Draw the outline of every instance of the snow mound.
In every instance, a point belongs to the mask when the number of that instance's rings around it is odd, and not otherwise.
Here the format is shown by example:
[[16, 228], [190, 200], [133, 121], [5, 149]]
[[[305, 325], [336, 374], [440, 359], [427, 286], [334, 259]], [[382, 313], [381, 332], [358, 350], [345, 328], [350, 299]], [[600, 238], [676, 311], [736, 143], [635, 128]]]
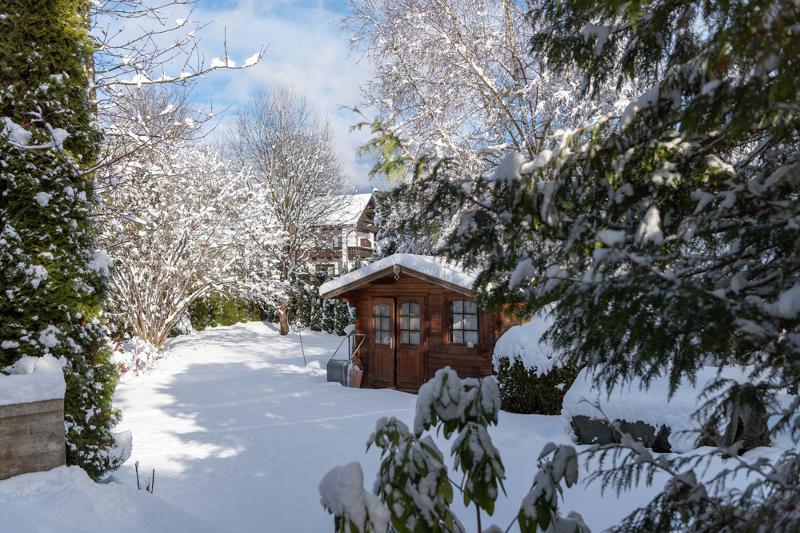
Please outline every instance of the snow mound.
[[519, 360], [527, 370], [534, 370], [537, 376], [541, 376], [550, 372], [554, 367], [558, 367], [561, 359], [557, 351], [546, 342], [542, 340], [542, 336], [552, 324], [552, 316], [546, 313], [541, 313], [536, 315], [529, 321], [518, 326], [513, 326], [500, 337], [495, 345], [493, 356], [493, 366], [496, 372], [499, 368], [499, 362], [501, 358], [508, 357], [510, 361]]
[[3, 370], [10, 375], [0, 374], [0, 405], [11, 405], [56, 399], [60, 399], [64, 397], [66, 387], [62, 369], [65, 361], [49, 355], [45, 355], [41, 357], [25, 356]]
[[[665, 425], [670, 428], [669, 442], [673, 452], [684, 453], [694, 449], [699, 426], [692, 416], [707, 399], [701, 396], [704, 390], [712, 381], [720, 378], [742, 383], [752, 380], [748, 367], [725, 367], [705, 366], [698, 371], [694, 385], [684, 378], [673, 395], [669, 397], [669, 380], [666, 375], [653, 379], [646, 389], [640, 381], [635, 381], [627, 385], [615, 387], [610, 395], [604, 384], [594, 385], [593, 372], [588, 369], [581, 370], [573, 384], [564, 396], [562, 415], [568, 422], [575, 416], [582, 415], [592, 418], [607, 418], [612, 421], [623, 420], [630, 422], [642, 421], [656, 428]], [[602, 412], [598, 411], [596, 403]]]
[[220, 531], [219, 526], [206, 523], [163, 501], [156, 495], [114, 482], [103, 484], [94, 483], [83, 470], [75, 466], [63, 466], [44, 472], [19, 475], [0, 482], [0, 513], [3, 517], [2, 530], [17, 533], [105, 533], [111, 531], [118, 533], [138, 533], [144, 531], [155, 533], [215, 533]]
[[395, 254], [328, 281], [320, 286], [319, 292], [323, 297], [332, 292], [382, 271], [396, 266], [413, 272], [431, 277], [467, 289], [471, 290], [477, 277], [477, 273], [466, 271], [458, 266], [438, 257], [409, 254]]

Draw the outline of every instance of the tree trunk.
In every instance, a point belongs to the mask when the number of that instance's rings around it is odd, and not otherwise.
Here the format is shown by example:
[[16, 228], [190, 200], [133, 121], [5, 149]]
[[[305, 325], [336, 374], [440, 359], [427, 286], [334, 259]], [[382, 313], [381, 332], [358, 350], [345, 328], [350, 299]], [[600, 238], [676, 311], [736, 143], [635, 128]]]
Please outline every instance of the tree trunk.
[[289, 325], [287, 311], [287, 303], [283, 301], [279, 303], [279, 333], [283, 336], [288, 335], [289, 331]]

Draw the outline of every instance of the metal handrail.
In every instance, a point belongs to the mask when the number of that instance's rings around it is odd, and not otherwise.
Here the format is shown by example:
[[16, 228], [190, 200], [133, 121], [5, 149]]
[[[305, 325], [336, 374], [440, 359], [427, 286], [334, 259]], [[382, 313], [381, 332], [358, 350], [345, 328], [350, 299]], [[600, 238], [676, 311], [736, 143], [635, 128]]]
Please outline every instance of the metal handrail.
[[[352, 361], [352, 357], [356, 355], [365, 342], [366, 338], [366, 334], [360, 333], [351, 332], [342, 339], [336, 349], [332, 355], [328, 360], [329, 363], [336, 355], [346, 340], [348, 342], [348, 361]], [[353, 345], [351, 343], [351, 339], [361, 337], [357, 345], [353, 349]]]

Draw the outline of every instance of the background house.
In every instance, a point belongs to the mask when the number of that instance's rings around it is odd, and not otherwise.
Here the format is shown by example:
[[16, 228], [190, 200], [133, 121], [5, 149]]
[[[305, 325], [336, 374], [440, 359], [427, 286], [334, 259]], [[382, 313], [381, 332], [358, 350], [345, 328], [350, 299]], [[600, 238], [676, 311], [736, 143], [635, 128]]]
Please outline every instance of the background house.
[[376, 252], [375, 200], [371, 192], [366, 194], [342, 195], [340, 207], [334, 211], [324, 220], [320, 221], [319, 230], [319, 243], [311, 258], [311, 262], [315, 271], [324, 273], [330, 276], [337, 276], [371, 261]]

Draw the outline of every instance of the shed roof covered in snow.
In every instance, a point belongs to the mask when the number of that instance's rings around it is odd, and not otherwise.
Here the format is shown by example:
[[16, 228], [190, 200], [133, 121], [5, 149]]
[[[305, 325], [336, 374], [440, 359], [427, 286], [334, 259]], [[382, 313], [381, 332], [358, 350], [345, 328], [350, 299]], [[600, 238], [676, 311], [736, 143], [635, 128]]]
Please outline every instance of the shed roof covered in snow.
[[365, 194], [341, 195], [336, 197], [337, 208], [327, 215], [321, 224], [327, 226], [356, 226], [373, 199], [372, 193], [363, 193]]
[[320, 288], [320, 295], [324, 298], [331, 298], [366, 285], [372, 281], [390, 275], [396, 275], [405, 274], [423, 279], [446, 287], [457, 292], [472, 295], [472, 288], [477, 277], [477, 273], [467, 271], [458, 266], [438, 257], [409, 254], [394, 254], [324, 283]]

